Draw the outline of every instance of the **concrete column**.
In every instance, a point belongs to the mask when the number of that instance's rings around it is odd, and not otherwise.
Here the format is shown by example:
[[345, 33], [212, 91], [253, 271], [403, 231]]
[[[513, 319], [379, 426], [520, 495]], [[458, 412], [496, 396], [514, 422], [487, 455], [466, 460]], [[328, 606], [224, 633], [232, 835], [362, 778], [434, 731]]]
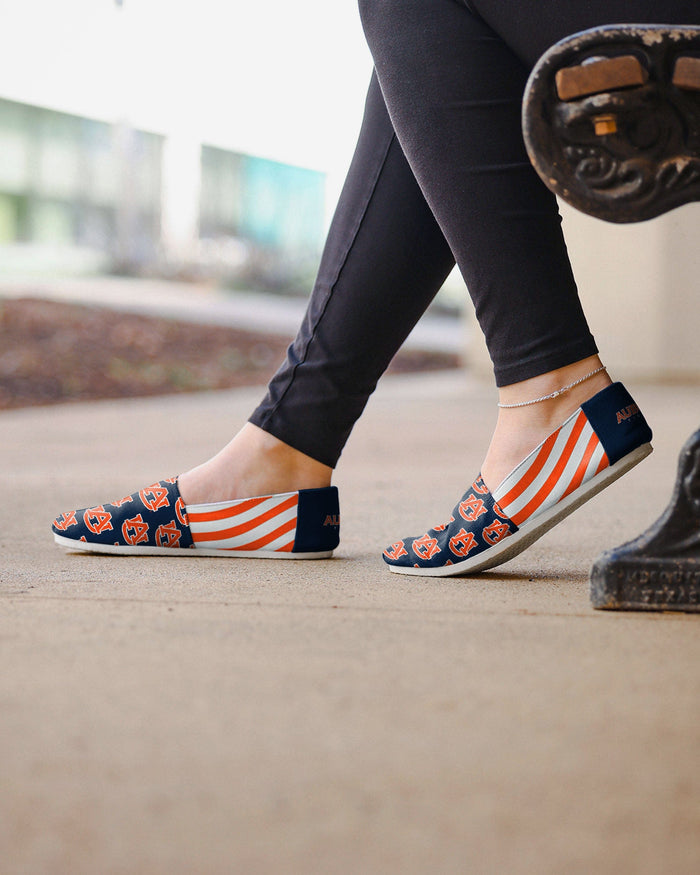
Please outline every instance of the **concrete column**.
[[591, 218], [565, 205], [561, 206], [567, 243], [585, 311], [603, 358], [614, 376], [648, 380], [694, 380], [700, 377], [700, 204], [690, 204], [650, 221], [629, 225], [615, 225]]
[[166, 138], [163, 149], [161, 218], [161, 238], [164, 254], [169, 261], [176, 263], [187, 262], [195, 256], [199, 233], [199, 208], [201, 180], [201, 143], [188, 132], [180, 131], [171, 134]]

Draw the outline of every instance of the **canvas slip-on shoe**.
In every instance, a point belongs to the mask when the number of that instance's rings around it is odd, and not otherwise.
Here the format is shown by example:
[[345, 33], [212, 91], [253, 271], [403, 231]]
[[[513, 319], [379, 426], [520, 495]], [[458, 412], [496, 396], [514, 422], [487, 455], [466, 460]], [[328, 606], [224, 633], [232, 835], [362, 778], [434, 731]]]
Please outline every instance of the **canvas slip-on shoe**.
[[52, 527], [56, 544], [74, 551], [97, 553], [136, 555], [222, 556], [251, 558], [306, 559], [329, 558], [339, 542], [339, 508], [337, 487], [329, 487], [222, 502], [186, 506], [179, 492], [177, 478], [170, 477], [114, 502], [64, 513], [55, 520]]
[[455, 507], [449, 520], [418, 537], [407, 538], [390, 545], [382, 556], [392, 572], [423, 576], [449, 576], [475, 573], [499, 565], [520, 553], [566, 516], [651, 453], [651, 431], [639, 409], [621, 383], [614, 383], [583, 404], [519, 464], [491, 494], [480, 474]]

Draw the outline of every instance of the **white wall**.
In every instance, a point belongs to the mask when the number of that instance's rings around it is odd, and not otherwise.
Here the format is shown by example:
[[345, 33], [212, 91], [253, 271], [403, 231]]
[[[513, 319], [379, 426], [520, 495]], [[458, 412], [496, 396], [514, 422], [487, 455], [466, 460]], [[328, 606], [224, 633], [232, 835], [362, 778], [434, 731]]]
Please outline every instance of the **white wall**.
[[[586, 315], [599, 347], [602, 359], [614, 379], [700, 381], [700, 204], [690, 204], [650, 221], [625, 225], [618, 225], [591, 218], [560, 202], [568, 249]], [[472, 310], [468, 306], [467, 361], [473, 372], [492, 380], [491, 364]]]
[[615, 225], [588, 217], [564, 205], [562, 211], [569, 250], [585, 311], [605, 362], [615, 376], [643, 379], [687, 379], [700, 377], [700, 204], [690, 204], [650, 221], [628, 225]]

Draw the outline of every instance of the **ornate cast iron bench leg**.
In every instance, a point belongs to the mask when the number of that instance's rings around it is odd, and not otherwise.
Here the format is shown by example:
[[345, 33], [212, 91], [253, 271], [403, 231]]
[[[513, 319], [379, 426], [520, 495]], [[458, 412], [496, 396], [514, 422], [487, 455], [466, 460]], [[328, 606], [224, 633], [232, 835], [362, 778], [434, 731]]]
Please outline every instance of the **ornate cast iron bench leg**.
[[594, 607], [607, 609], [700, 611], [700, 429], [689, 439], [681, 452], [676, 483], [669, 506], [656, 523], [635, 540], [601, 555], [596, 561], [591, 572], [591, 599]]
[[620, 26], [597, 28], [568, 37], [548, 50], [532, 71], [523, 100], [523, 133], [532, 163], [548, 187], [573, 206], [590, 215], [616, 223], [644, 221], [690, 201], [700, 200], [700, 27], [638, 26]]
[[[530, 158], [545, 184], [561, 198], [587, 214], [616, 223], [647, 220], [690, 201], [700, 200], [700, 26], [616, 25], [575, 34], [552, 47], [540, 60], [530, 76], [523, 103], [523, 131]], [[591, 573], [591, 597], [594, 608], [700, 612], [700, 429], [692, 435], [680, 454], [677, 480], [669, 506], [656, 523], [636, 539], [597, 558]]]

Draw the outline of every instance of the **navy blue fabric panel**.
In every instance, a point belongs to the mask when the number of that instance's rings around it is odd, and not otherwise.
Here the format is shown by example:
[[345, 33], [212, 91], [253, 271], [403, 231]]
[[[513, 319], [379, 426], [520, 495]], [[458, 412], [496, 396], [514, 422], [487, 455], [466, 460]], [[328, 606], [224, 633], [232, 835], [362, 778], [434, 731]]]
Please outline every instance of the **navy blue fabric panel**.
[[652, 433], [650, 428], [632, 397], [621, 383], [616, 382], [582, 405], [582, 409], [601, 442], [611, 465], [636, 448], [651, 441]]
[[482, 553], [504, 538], [518, 532], [518, 526], [501, 510], [480, 475], [453, 510], [449, 521], [433, 528], [420, 537], [408, 538], [390, 545], [383, 553], [384, 560], [387, 564], [406, 567], [442, 567], [455, 564]]
[[179, 493], [176, 477], [157, 482], [131, 495], [107, 504], [62, 514], [53, 524], [53, 532], [76, 541], [81, 540], [96, 544], [129, 546], [191, 548], [193, 544], [184, 503]]
[[338, 546], [340, 520], [338, 491], [336, 486], [318, 489], [300, 490], [299, 495], [296, 537], [292, 552], [299, 553], [329, 551]]

